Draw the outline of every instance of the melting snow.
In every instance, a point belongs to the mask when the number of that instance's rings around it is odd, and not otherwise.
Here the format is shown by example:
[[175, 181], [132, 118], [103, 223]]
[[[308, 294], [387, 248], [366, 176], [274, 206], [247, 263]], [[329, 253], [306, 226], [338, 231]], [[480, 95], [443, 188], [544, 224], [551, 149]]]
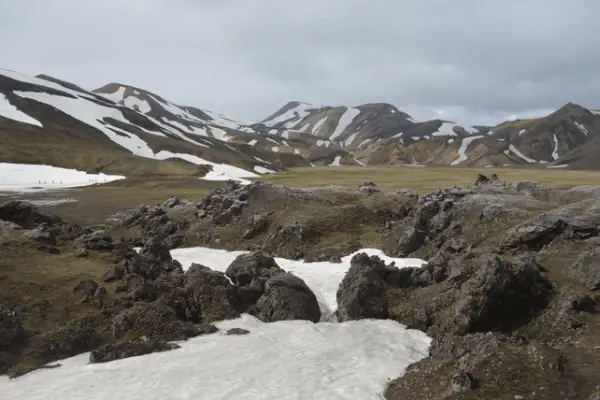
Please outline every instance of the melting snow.
[[328, 119], [328, 115], [326, 115], [318, 121], [314, 126], [312, 129], [312, 133], [313, 135], [317, 135], [320, 129]]
[[145, 100], [140, 99], [134, 96], [128, 96], [123, 100], [123, 104], [127, 107], [136, 110], [141, 113], [145, 114], [151, 111], [151, 107], [149, 103]]
[[466, 152], [470, 143], [477, 139], [484, 137], [483, 135], [474, 135], [476, 136], [472, 136], [463, 138], [460, 146], [458, 150], [458, 154], [459, 156], [456, 160], [451, 163], [452, 166], [457, 165], [467, 160], [468, 158]]
[[8, 98], [2, 93], [0, 93], [0, 116], [13, 120], [36, 126], [43, 127], [41, 123], [18, 109], [8, 101]]
[[345, 146], [349, 146], [353, 143], [357, 136], [359, 132], [357, 132], [359, 131], [355, 132], [347, 138], [344, 142]]
[[[399, 138], [403, 136], [403, 132], [399, 132], [401, 133], [398, 133], [392, 136], [391, 139]], [[369, 140], [368, 138], [367, 140]]]
[[553, 153], [552, 151], [552, 156], [553, 160], [557, 160], [560, 157], [558, 153], [558, 149], [559, 143], [556, 134], [553, 134], [554, 146]]
[[529, 158], [519, 151], [513, 144], [509, 145], [509, 149], [504, 152], [510, 151], [516, 155], [520, 158], [524, 160], [529, 163], [537, 163], [537, 161], [530, 158]]
[[449, 143], [453, 143], [454, 141], [454, 139], [453, 138], [449, 138], [447, 142]]
[[0, 163], [0, 192], [18, 192], [34, 190], [55, 189], [76, 187], [108, 182], [125, 178], [124, 176], [97, 174], [91, 174], [73, 169], [68, 169], [45, 165], [6, 163]]
[[468, 126], [462, 126], [454, 123], [448, 122], [443, 122], [439, 129], [436, 132], [432, 133], [432, 136], [458, 136], [454, 129], [456, 127], [462, 128], [470, 134], [474, 134], [479, 132], [478, 130], [472, 127]]
[[173, 158], [178, 158], [199, 165], [211, 165], [213, 169], [200, 179], [216, 181], [227, 180], [236, 180], [246, 184], [251, 182], [243, 178], [254, 178], [259, 176], [247, 170], [230, 165], [214, 163], [196, 156], [194, 155], [179, 153], [174, 153], [163, 150], [155, 154], [155, 158], [163, 160]]
[[[342, 114], [338, 121], [337, 125], [334, 131], [330, 136], [330, 140], [333, 140], [342, 134], [355, 118], [360, 114], [360, 110], [357, 108], [346, 107], [346, 111]], [[346, 141], [346, 145], [349, 145], [351, 142]]]
[[[0, 390], [19, 400], [73, 399], [100, 400], [125, 397], [130, 400], [165, 399], [242, 400], [317, 399], [348, 400], [352, 399], [371, 400], [381, 399], [388, 380], [402, 375], [409, 365], [428, 356], [430, 338], [420, 331], [407, 329], [402, 325], [389, 320], [363, 320], [340, 323], [330, 322], [287, 321], [264, 323], [248, 315], [234, 320], [222, 321], [215, 324], [223, 331], [199, 337], [180, 343], [181, 349], [98, 364], [88, 364], [89, 354], [83, 354], [62, 361], [60, 368], [40, 370], [12, 380], [0, 377]], [[316, 295], [325, 314], [331, 316], [336, 307], [336, 290], [349, 266], [351, 254], [337, 264], [324, 262], [308, 263], [277, 258], [277, 263], [285, 270], [292, 272], [304, 280]], [[236, 256], [243, 253], [201, 248], [175, 249], [171, 254], [187, 269], [192, 262], [198, 262], [223, 272]], [[248, 329], [251, 333], [241, 336], [227, 336], [221, 332], [234, 327]], [[416, 259], [393, 259], [398, 266], [420, 266], [424, 261]], [[364, 249], [359, 251], [384, 256], [380, 250]]]
[[580, 130], [586, 135], [588, 134], [588, 131], [586, 127], [580, 123], [575, 121], [575, 123]]
[[314, 107], [312, 105], [305, 103], [300, 103], [299, 105], [285, 112], [280, 115], [268, 120], [262, 121], [269, 126], [273, 126], [283, 122], [286, 123], [282, 126], [292, 125], [296, 125], [304, 119], [309, 113], [307, 110]]
[[117, 91], [110, 93], [100, 92], [96, 93], [98, 94], [114, 102], [114, 103], [118, 103], [124, 99], [125, 89], [126, 91], [125, 87], [121, 86], [116, 90]]
[[294, 149], [294, 154], [300, 154], [300, 153], [299, 149]]
[[272, 170], [262, 166], [254, 166], [254, 170], [259, 173], [262, 174], [269, 174], [274, 173], [276, 172]]
[[258, 142], [258, 140], [254, 139], [250, 141], [247, 144], [251, 146], [253, 146], [257, 144]]
[[279, 152], [279, 147], [275, 146], [274, 146], [270, 149], [274, 152]]
[[338, 155], [337, 157], [336, 155], [333, 161], [330, 165], [331, 166], [341, 166], [340, 162], [342, 157]]
[[523, 129], [519, 131], [518, 135], [520, 136], [526, 132], [526, 129]]
[[[149, 145], [137, 136], [115, 127], [109, 128], [104, 124], [99, 121], [104, 118], [111, 118], [127, 124], [131, 124], [123, 115], [119, 109], [100, 105], [91, 101], [87, 101], [83, 102], [80, 98], [73, 98], [41, 92], [15, 92], [18, 96], [38, 101], [49, 105], [67, 114], [80, 121], [97, 129], [103, 133], [114, 142], [125, 148], [134, 154], [146, 157], [152, 158], [154, 154]], [[114, 132], [118, 130], [121, 134]]]

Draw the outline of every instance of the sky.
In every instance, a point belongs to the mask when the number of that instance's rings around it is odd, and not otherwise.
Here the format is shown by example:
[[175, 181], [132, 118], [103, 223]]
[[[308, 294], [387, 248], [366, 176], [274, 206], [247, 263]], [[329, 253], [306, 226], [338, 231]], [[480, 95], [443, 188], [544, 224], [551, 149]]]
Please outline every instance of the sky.
[[389, 102], [420, 120], [440, 118], [470, 125], [499, 123], [505, 119], [544, 115], [570, 101], [591, 108], [600, 108], [600, 24], [596, 21], [600, 11], [600, 0], [587, 0], [217, 0], [0, 0], [0, 67], [34, 75], [44, 73], [92, 89], [110, 82], [120, 82], [150, 90], [173, 102], [211, 110], [243, 122], [262, 120], [293, 99], [318, 105], [356, 105], [372, 102]]

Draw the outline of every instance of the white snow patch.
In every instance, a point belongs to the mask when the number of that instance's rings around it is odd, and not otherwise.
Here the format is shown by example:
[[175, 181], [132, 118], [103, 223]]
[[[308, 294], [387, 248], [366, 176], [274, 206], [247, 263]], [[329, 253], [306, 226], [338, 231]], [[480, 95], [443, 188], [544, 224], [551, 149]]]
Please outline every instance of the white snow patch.
[[563, 165], [559, 165], [547, 166], [547, 168], [557, 169], [564, 168], [568, 167], [568, 164], [561, 164]]
[[370, 142], [374, 140], [372, 138], [368, 138], [364, 140], [360, 143], [358, 147], [362, 147], [369, 143]]
[[173, 158], [179, 158], [194, 164], [201, 165], [208, 165], [212, 166], [212, 171], [210, 171], [203, 177], [201, 179], [214, 181], [229, 180], [236, 180], [245, 184], [251, 183], [246, 178], [254, 178], [259, 176], [247, 170], [230, 165], [214, 163], [194, 155], [179, 153], [173, 153], [169, 151], [163, 150], [155, 154], [155, 158], [163, 160]]
[[521, 129], [523, 130], [520, 130], [518, 134], [519, 136], [523, 135], [526, 131], [526, 129]]
[[276, 172], [272, 170], [262, 166], [254, 166], [254, 170], [259, 173], [262, 174], [269, 174], [274, 173]]
[[65, 203], [71, 203], [79, 201], [75, 199], [65, 198], [63, 199], [37, 199], [27, 200], [27, 202], [31, 203], [38, 206], [52, 206]]
[[[341, 135], [345, 130], [360, 113], [360, 110], [357, 108], [347, 107], [346, 111], [341, 116], [333, 133], [331, 134], [330, 139], [333, 140], [337, 137]], [[346, 145], [350, 144], [346, 140]]]
[[287, 141], [286, 140], [282, 140], [282, 142], [286, 147], [290, 147]]
[[258, 140], [254, 139], [250, 141], [247, 144], [251, 146], [253, 146], [257, 144], [258, 142]]
[[553, 150], [552, 155], [553, 160], [557, 160], [560, 157], [558, 153], [558, 149], [559, 143], [556, 134], [553, 134], [554, 146]]
[[462, 128], [470, 134], [474, 134], [479, 132], [478, 130], [472, 127], [459, 125], [455, 123], [447, 122], [443, 122], [439, 129], [436, 132], [432, 133], [432, 136], [458, 136], [454, 129], [456, 127]]
[[588, 134], [588, 131], [586, 127], [580, 123], [575, 121], [575, 123], [580, 130], [586, 135]]
[[278, 146], [274, 146], [270, 149], [274, 152], [279, 152], [279, 148]]
[[356, 138], [359, 132], [357, 132], [359, 131], [355, 132], [347, 138], [344, 142], [345, 146], [348, 146], [352, 144]]
[[[403, 132], [399, 132], [401, 133], [398, 133], [392, 136], [391, 139], [394, 139], [399, 138], [403, 136]], [[367, 140], [369, 140], [368, 138]]]
[[263, 163], [268, 164], [269, 162], [262, 159], [258, 157], [254, 156], [253, 158], [258, 161]]
[[330, 165], [330, 166], [334, 166], [336, 167], [341, 166], [340, 162], [342, 157], [338, 155], [337, 157], [336, 155], [333, 161]]
[[123, 100], [123, 104], [127, 107], [132, 109], [137, 110], [141, 113], [145, 114], [151, 111], [151, 105], [145, 100], [140, 99], [134, 96], [129, 96], [124, 99]]
[[471, 136], [463, 138], [460, 146], [458, 150], [458, 153], [459, 157], [450, 164], [453, 165], [457, 165], [467, 160], [468, 158], [466, 152], [469, 146], [474, 140], [485, 137], [482, 135], [474, 135], [476, 136]]
[[300, 150], [298, 149], [294, 149], [294, 154], [300, 154]]
[[320, 129], [328, 119], [328, 115], [326, 115], [318, 121], [314, 126], [312, 129], [312, 133], [313, 135], [317, 135]]
[[110, 93], [100, 92], [96, 94], [98, 94], [114, 102], [114, 103], [118, 103], [124, 99], [125, 87], [121, 86], [114, 92]]
[[454, 141], [454, 139], [453, 138], [449, 138], [447, 142], [449, 143], [453, 143]]
[[15, 106], [11, 104], [6, 96], [2, 93], [0, 93], [0, 116], [5, 118], [24, 123], [41, 127], [44, 127], [39, 121], [31, 117], [25, 113], [21, 111]]
[[[102, 106], [91, 101], [82, 102], [81, 98], [73, 98], [41, 92], [15, 92], [18, 96], [38, 101], [49, 105], [69, 115], [78, 120], [99, 130], [113, 141], [136, 155], [152, 158], [154, 154], [151, 148], [141, 139], [137, 136], [116, 127], [109, 128], [104, 124], [99, 121], [104, 118], [112, 118], [127, 124], [131, 124], [123, 115], [119, 109], [115, 108]], [[115, 133], [115, 130], [121, 132], [122, 134]]]
[[595, 115], [600, 115], [600, 110], [590, 110], [591, 113]]
[[287, 130], [285, 131], [281, 134], [281, 138], [282, 137], [286, 139], [289, 139], [290, 131]]
[[509, 150], [520, 158], [524, 160], [529, 163], [537, 163], [537, 161], [530, 158], [529, 158], [519, 151], [513, 144], [509, 145]]
[[73, 169], [69, 169], [45, 165], [28, 164], [0, 163], [0, 192], [20, 192], [24, 191], [68, 188], [92, 185], [98, 183], [104, 183], [126, 178], [124, 176], [99, 174], [91, 174]]
[[300, 103], [299, 105], [285, 112], [278, 116], [268, 120], [262, 121], [268, 126], [273, 126], [283, 122], [285, 122], [284, 127], [291, 127], [291, 125], [296, 125], [304, 119], [309, 113], [308, 109], [315, 108], [310, 104], [304, 103]]
[[278, 144], [280, 143], [275, 140], [267, 137], [266, 139], [277, 145], [280, 145]]
[[[73, 399], [99, 400], [126, 398], [130, 400], [166, 399], [177, 400], [192, 399], [215, 400], [250, 399], [255, 400], [306, 399], [350, 400], [380, 400], [390, 378], [401, 376], [409, 365], [428, 356], [431, 339], [422, 332], [410, 329], [394, 321], [367, 319], [339, 323], [323, 321], [316, 324], [301, 320], [264, 323], [247, 314], [240, 318], [215, 323], [221, 331], [214, 334], [201, 336], [180, 343], [180, 349], [98, 364], [88, 364], [89, 353], [62, 360], [58, 368], [39, 370], [12, 380], [0, 376], [0, 391], [22, 400]], [[363, 249], [343, 258], [340, 264], [324, 262], [310, 263], [277, 258], [276, 262], [284, 269], [302, 278], [315, 294], [323, 310], [331, 313], [336, 307], [336, 292], [354, 254], [361, 252], [382, 257], [386, 262], [395, 261], [398, 267], [422, 265], [423, 261], [416, 259], [390, 259], [377, 249]], [[170, 253], [186, 269], [194, 262], [199, 262], [215, 270], [224, 271], [237, 256], [244, 253], [202, 248], [175, 249]], [[250, 334], [230, 337], [223, 332], [232, 328], [246, 328]]]
[[[334, 313], [337, 309], [336, 293], [340, 283], [350, 266], [350, 261], [354, 255], [364, 252], [370, 255], [376, 255], [387, 263], [395, 262], [396, 266], [400, 268], [411, 266], [421, 267], [426, 261], [415, 258], [395, 258], [387, 256], [379, 249], [366, 248], [357, 251], [342, 258], [341, 263], [319, 262], [308, 263], [301, 260], [291, 260], [280, 258], [274, 258], [278, 265], [286, 271], [294, 274], [303, 279], [315, 294], [321, 307], [323, 321], [335, 319]], [[172, 257], [181, 263], [184, 270], [188, 269], [192, 263], [200, 263], [218, 271], [224, 272], [237, 256], [247, 253], [246, 251], [230, 251], [195, 247], [193, 248], [179, 248], [171, 251]]]

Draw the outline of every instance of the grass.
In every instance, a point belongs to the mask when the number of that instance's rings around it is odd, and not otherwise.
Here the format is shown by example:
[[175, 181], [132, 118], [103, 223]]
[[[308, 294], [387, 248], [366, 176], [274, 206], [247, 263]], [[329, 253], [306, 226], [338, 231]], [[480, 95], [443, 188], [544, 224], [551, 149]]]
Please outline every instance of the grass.
[[529, 119], [520, 119], [513, 121], [507, 121], [500, 124], [493, 128], [494, 131], [498, 131], [502, 129], [509, 128], [525, 128], [530, 125], [540, 120], [542, 118], [533, 118]]
[[478, 173], [482, 173], [488, 176], [495, 172], [503, 181], [522, 180], [535, 180], [553, 188], [567, 188], [582, 185], [597, 185], [600, 180], [600, 171], [582, 171], [551, 169], [513, 168], [485, 168], [429, 167], [421, 168], [399, 167], [321, 167], [317, 168], [299, 168], [276, 174], [265, 176], [264, 179], [270, 182], [295, 187], [313, 187], [334, 185], [350, 188], [356, 188], [360, 183], [371, 180], [384, 190], [411, 189], [419, 193], [427, 193], [441, 188], [455, 186], [467, 186], [474, 183]]

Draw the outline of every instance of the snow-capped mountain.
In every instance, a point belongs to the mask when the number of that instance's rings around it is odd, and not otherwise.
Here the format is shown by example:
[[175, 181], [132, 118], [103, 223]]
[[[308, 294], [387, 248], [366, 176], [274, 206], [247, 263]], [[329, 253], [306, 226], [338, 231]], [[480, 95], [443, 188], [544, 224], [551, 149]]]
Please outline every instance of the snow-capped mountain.
[[[600, 168], [595, 149], [600, 148], [600, 113], [570, 103], [546, 117], [505, 122], [494, 127], [468, 126], [442, 120], [417, 121], [394, 106], [386, 103], [371, 103], [355, 106], [321, 106], [291, 101], [259, 123], [245, 123], [205, 109], [177, 104], [147, 90], [113, 82], [91, 92], [71, 83], [43, 75], [32, 77], [8, 70], [0, 70], [0, 136], [3, 142], [0, 158], [4, 162], [44, 164], [90, 171], [122, 174], [159, 169], [170, 175], [182, 169], [209, 179], [254, 177], [261, 171], [276, 171], [290, 166], [401, 164], [418, 165], [484, 166], [536, 165], [546, 167]], [[156, 167], [149, 160], [165, 162]]]
[[[130, 168], [143, 164], [145, 169], [158, 169], [151, 161], [165, 161], [187, 164], [188, 170], [207, 179], [218, 179], [256, 177], [258, 172], [276, 170], [289, 165], [310, 165], [301, 155], [293, 152], [284, 155], [239, 143], [227, 143], [227, 134], [235, 124], [221, 116], [190, 107], [183, 108], [149, 92], [125, 86], [109, 85], [94, 92], [87, 91], [73, 84], [43, 75], [32, 77], [8, 70], [0, 70], [0, 134], [4, 146], [0, 153], [2, 161], [36, 164], [45, 164], [87, 170], [136, 173]], [[176, 169], [175, 164], [171, 164], [170, 170]]]
[[351, 154], [355, 160], [368, 164], [401, 164], [471, 166], [503, 166], [529, 164], [551, 167], [581, 167], [595, 165], [595, 157], [587, 157], [600, 134], [600, 113], [570, 103], [545, 118], [508, 121], [493, 127], [459, 125], [453, 122], [438, 119], [420, 122], [388, 103], [370, 103], [354, 107], [340, 106], [319, 106], [298, 102], [289, 102], [276, 112], [251, 127], [257, 131], [274, 137], [301, 138], [306, 141], [312, 140], [318, 146], [343, 149]]

